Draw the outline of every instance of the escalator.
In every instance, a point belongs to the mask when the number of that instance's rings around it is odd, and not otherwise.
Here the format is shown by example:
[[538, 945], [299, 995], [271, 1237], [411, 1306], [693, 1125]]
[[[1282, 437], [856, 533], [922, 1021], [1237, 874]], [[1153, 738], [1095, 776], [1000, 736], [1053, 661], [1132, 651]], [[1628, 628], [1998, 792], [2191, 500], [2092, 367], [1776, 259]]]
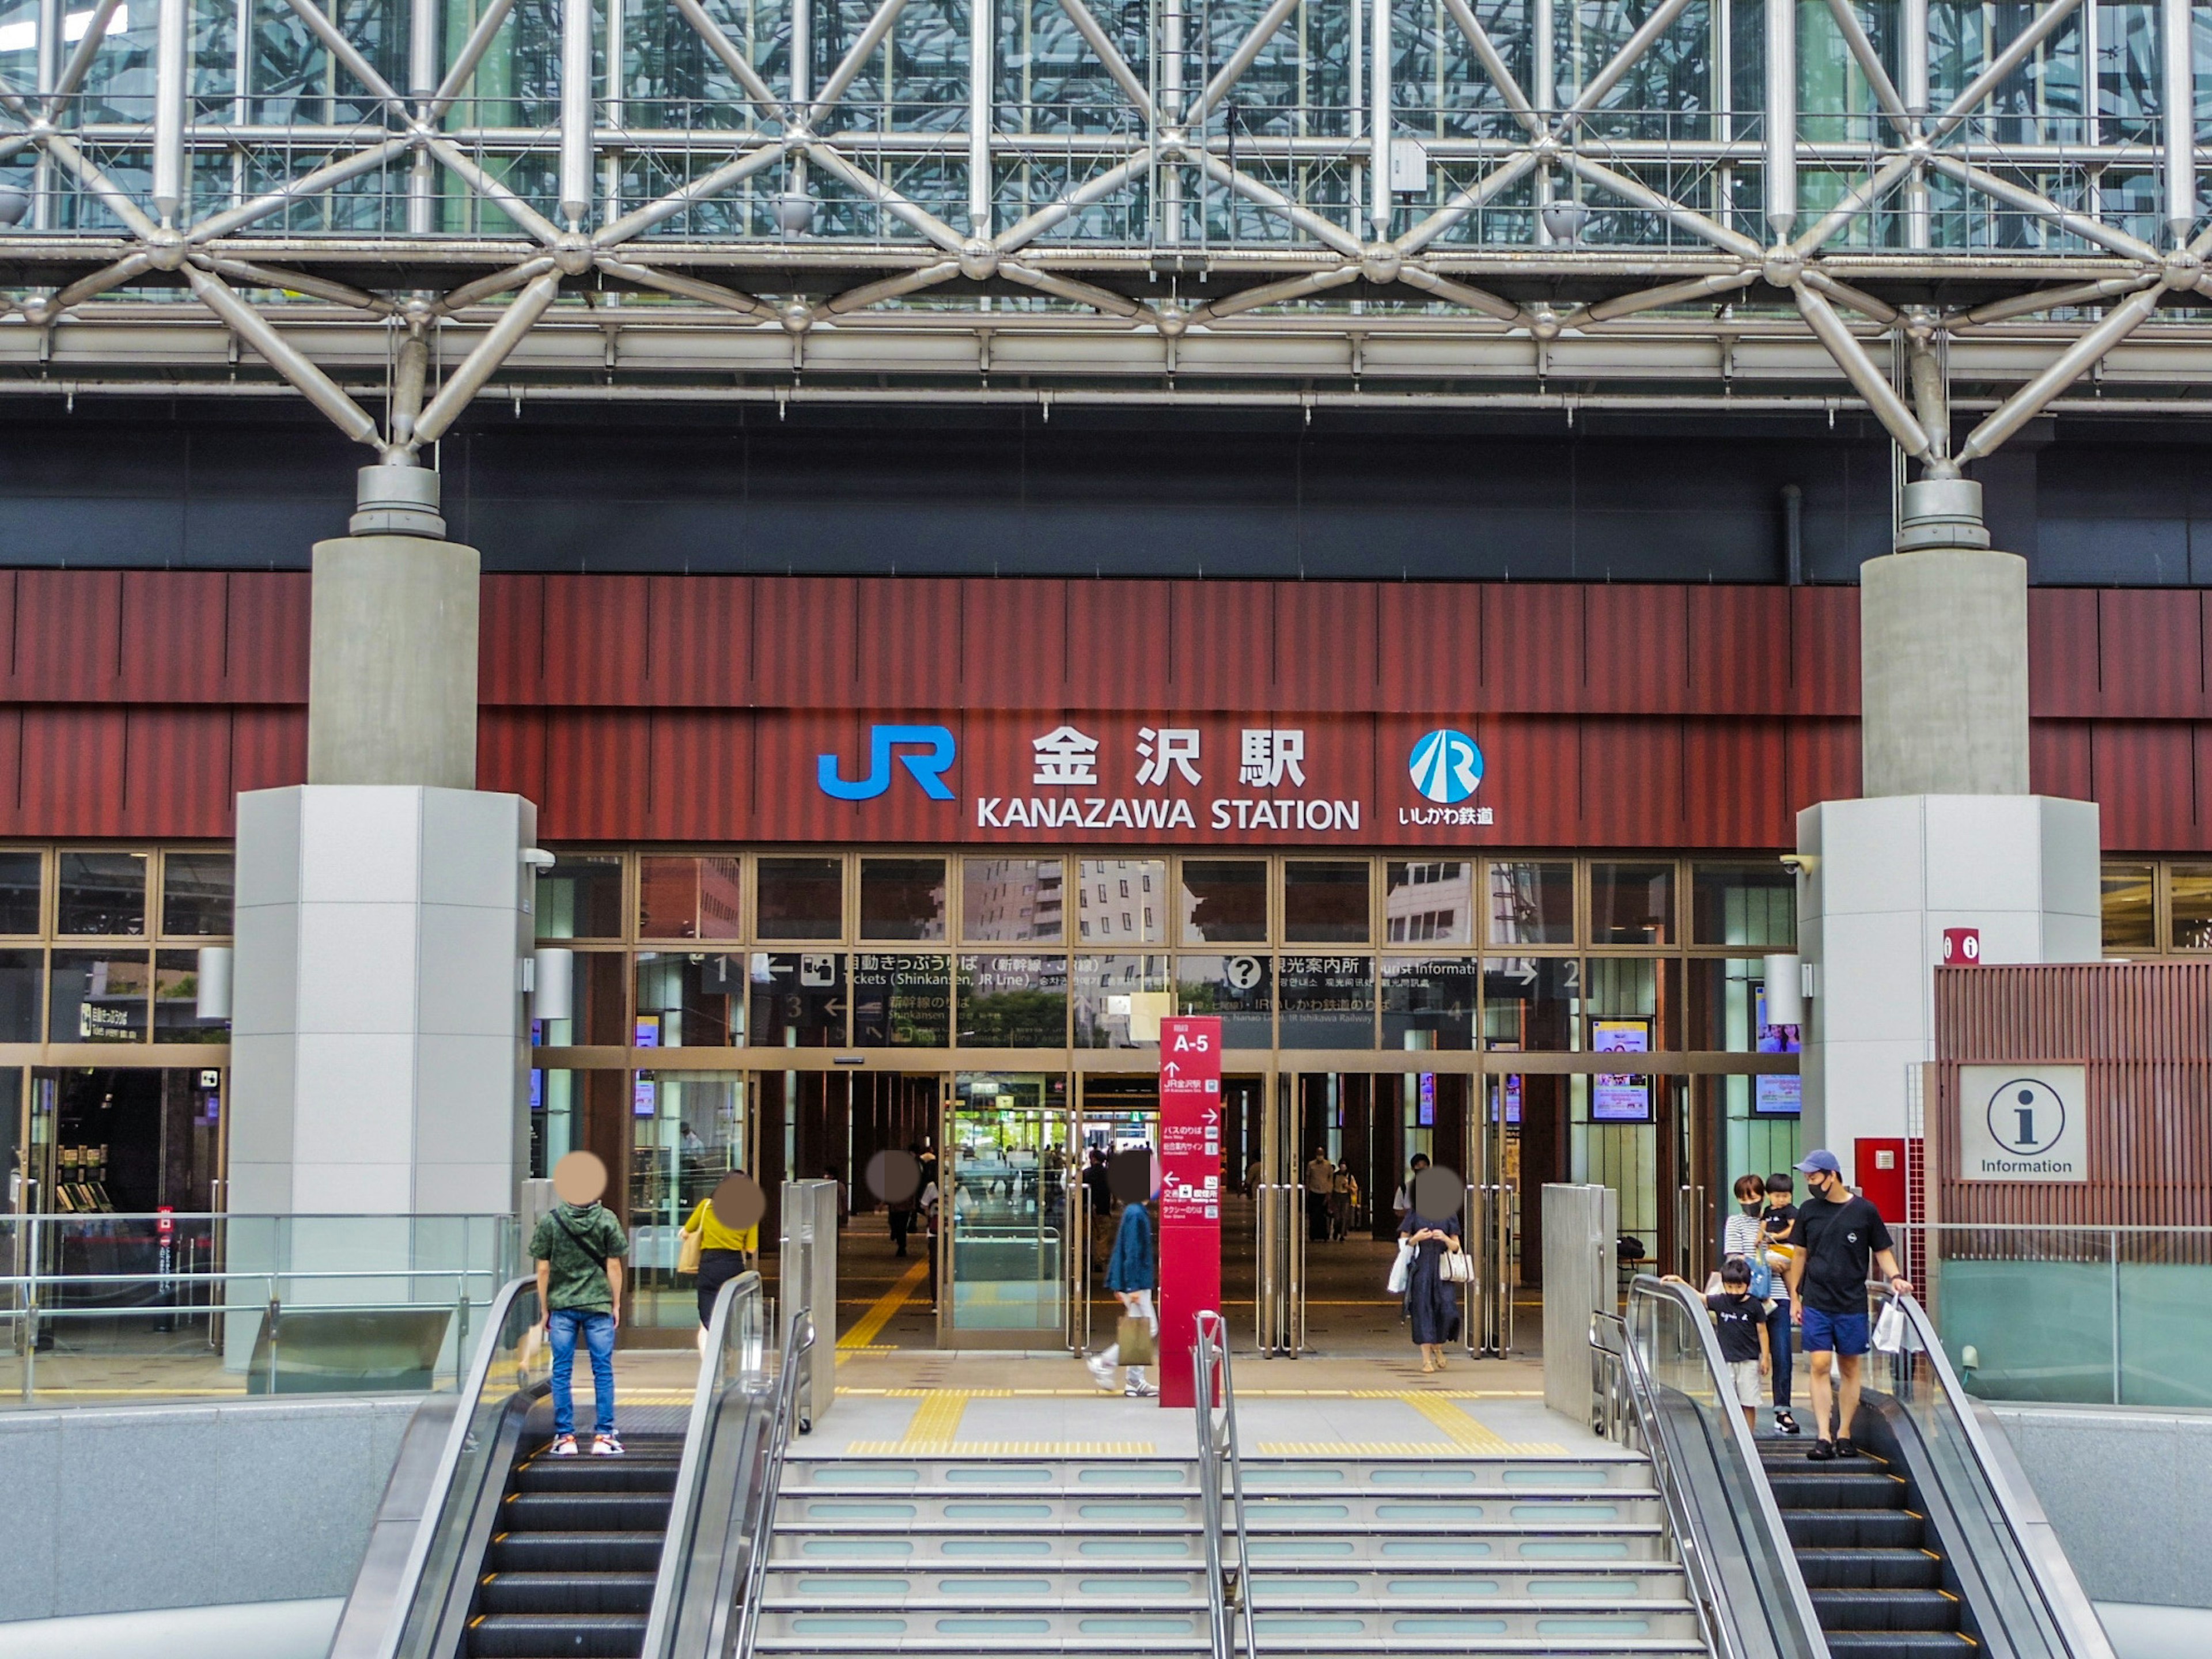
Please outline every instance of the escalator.
[[[331, 1659], [726, 1659], [742, 1645], [764, 1569], [752, 1542], [765, 1533], [796, 1408], [796, 1364], [770, 1374], [760, 1279], [750, 1273], [725, 1286], [714, 1310], [693, 1401], [670, 1423], [642, 1422], [623, 1455], [553, 1457], [545, 1354], [535, 1334], [535, 1284], [517, 1279], [502, 1291], [462, 1389], [424, 1401], [411, 1420], [331, 1648]], [[787, 1348], [802, 1354], [811, 1340], [811, 1321], [799, 1313]]]
[[[1927, 1654], [1964, 1655], [1979, 1645], [1939, 1538], [1926, 1519], [1927, 1500], [1888, 1458], [1875, 1452], [1870, 1434], [1863, 1455], [1822, 1463], [1808, 1462], [1801, 1442], [1768, 1440], [1760, 1443], [1768, 1479], [1832, 1655], [1882, 1659]], [[1875, 1412], [1862, 1410], [1859, 1432], [1866, 1435]]]

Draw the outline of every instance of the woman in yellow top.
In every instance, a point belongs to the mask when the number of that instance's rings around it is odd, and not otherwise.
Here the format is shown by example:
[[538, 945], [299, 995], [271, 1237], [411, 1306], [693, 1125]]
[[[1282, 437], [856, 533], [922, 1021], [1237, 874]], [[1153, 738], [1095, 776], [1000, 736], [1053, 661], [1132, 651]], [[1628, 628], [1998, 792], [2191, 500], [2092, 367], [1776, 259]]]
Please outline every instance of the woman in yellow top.
[[697, 1302], [702, 1339], [719, 1292], [726, 1283], [753, 1267], [757, 1248], [758, 1224], [740, 1228], [727, 1226], [714, 1213], [711, 1198], [702, 1200], [684, 1224], [684, 1231], [699, 1236], [700, 1255], [696, 1278]]

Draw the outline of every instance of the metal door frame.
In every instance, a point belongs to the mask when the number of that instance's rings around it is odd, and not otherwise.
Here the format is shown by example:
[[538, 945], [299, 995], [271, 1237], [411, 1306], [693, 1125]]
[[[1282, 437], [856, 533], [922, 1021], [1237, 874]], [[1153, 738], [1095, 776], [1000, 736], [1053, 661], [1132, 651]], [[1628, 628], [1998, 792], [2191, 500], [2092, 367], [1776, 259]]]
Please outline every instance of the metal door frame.
[[[951, 1132], [951, 1118], [959, 1109], [955, 1072], [941, 1073], [938, 1120], [939, 1216], [936, 1338], [939, 1349], [962, 1347], [1000, 1348], [1012, 1352], [1034, 1346], [1037, 1339], [1051, 1335], [1047, 1328], [1006, 1334], [1006, 1340], [994, 1340], [994, 1332], [955, 1330], [952, 1322], [956, 1285], [956, 1146]], [[1074, 1230], [1072, 1224], [1063, 1235], [1060, 1282], [1063, 1311], [1060, 1335], [1073, 1351], [1074, 1319], [1070, 1261]], [[1042, 1119], [1060, 1116], [1063, 1152], [1072, 1155], [1079, 1140], [1075, 1127], [1079, 1121], [1079, 1108], [1072, 1102], [1064, 1105], [1014, 1109], [1034, 1112]], [[1081, 1217], [1079, 1170], [1070, 1168], [1066, 1214], [1072, 1220]], [[1039, 1135], [1039, 1215], [1043, 1217], [1042, 1154], [1049, 1137]], [[1077, 1074], [1064, 1073], [1072, 1086]]]

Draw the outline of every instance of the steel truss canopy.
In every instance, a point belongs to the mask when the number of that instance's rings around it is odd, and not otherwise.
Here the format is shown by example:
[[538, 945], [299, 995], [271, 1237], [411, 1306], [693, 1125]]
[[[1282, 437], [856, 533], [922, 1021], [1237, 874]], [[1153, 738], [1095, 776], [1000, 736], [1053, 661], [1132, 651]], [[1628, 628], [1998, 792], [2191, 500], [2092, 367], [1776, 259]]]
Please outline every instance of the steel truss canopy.
[[0, 388], [299, 393], [387, 463], [410, 463], [478, 396], [655, 400], [810, 396], [1608, 404], [1651, 408], [1864, 408], [1931, 477], [1949, 477], [2048, 409], [2212, 410], [2212, 338], [2192, 104], [2212, 44], [2185, 0], [1984, 4], [1922, 0], [0, 0]]

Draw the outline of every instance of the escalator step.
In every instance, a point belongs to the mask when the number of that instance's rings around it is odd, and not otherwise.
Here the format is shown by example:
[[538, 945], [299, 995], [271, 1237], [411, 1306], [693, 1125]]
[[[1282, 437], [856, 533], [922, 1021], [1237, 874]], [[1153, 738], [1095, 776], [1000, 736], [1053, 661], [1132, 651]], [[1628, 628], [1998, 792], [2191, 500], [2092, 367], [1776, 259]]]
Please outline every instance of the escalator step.
[[510, 1489], [532, 1492], [673, 1492], [678, 1466], [674, 1460], [623, 1458], [593, 1458], [580, 1455], [574, 1458], [535, 1458], [516, 1468]]
[[1799, 1549], [1900, 1549], [1922, 1547], [1925, 1541], [1925, 1523], [1921, 1516], [1909, 1510], [1784, 1509], [1781, 1514], [1790, 1540]]
[[486, 1614], [647, 1613], [650, 1609], [656, 1575], [650, 1571], [597, 1571], [576, 1573], [549, 1572], [493, 1572], [479, 1582], [477, 1610]]
[[475, 1659], [635, 1659], [642, 1646], [647, 1622], [646, 1614], [488, 1614], [472, 1618], [467, 1629], [466, 1650]]
[[1952, 1659], [1979, 1652], [1979, 1646], [1971, 1636], [1959, 1631], [1923, 1631], [1914, 1632], [1838, 1630], [1825, 1634], [1832, 1659], [1921, 1659], [1922, 1656], [1945, 1656]]
[[1811, 1599], [1823, 1628], [1829, 1631], [1955, 1632], [1960, 1626], [1959, 1601], [1942, 1589], [1877, 1590], [1876, 1589], [1812, 1589]]
[[1838, 1549], [1800, 1548], [1796, 1557], [1808, 1589], [1896, 1589], [1938, 1588], [1942, 1581], [1942, 1560], [1927, 1549]]
[[1778, 1507], [1826, 1510], [1899, 1508], [1907, 1501], [1908, 1486], [1903, 1480], [1875, 1470], [1866, 1474], [1836, 1475], [1825, 1473], [1770, 1472], [1769, 1483]]
[[505, 1531], [641, 1531], [665, 1532], [672, 1505], [669, 1494], [614, 1492], [510, 1492], [501, 1506], [498, 1528]]
[[607, 1530], [550, 1533], [511, 1532], [495, 1535], [486, 1554], [486, 1569], [496, 1572], [653, 1572], [657, 1568], [664, 1540], [664, 1530], [630, 1531]]

